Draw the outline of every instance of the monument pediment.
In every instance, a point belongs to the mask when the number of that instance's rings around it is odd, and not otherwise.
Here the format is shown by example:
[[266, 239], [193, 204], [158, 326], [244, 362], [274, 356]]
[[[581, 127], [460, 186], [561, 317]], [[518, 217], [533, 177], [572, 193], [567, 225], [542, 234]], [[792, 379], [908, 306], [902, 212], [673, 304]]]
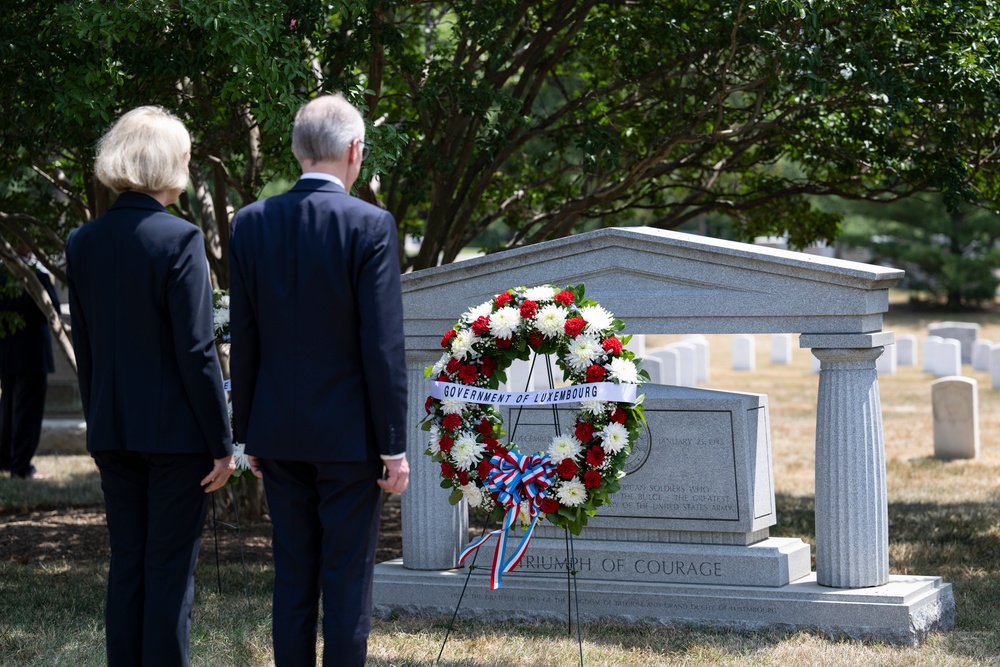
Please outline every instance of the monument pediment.
[[570, 285], [584, 283], [589, 295], [629, 322], [628, 332], [648, 334], [695, 333], [863, 333], [881, 330], [882, 314], [888, 309], [888, 289], [904, 276], [901, 270], [656, 229], [642, 227], [603, 229], [464, 261], [403, 276], [404, 307], [409, 347], [432, 347], [430, 338], [439, 338], [468, 306], [484, 302], [505, 287], [542, 284]]

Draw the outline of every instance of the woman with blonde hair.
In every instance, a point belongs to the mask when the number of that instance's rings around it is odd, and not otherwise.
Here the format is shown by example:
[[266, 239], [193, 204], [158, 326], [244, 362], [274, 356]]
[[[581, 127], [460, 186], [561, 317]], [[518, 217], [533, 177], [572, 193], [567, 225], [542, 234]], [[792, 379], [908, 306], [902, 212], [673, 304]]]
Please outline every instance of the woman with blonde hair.
[[159, 107], [141, 107], [124, 114], [99, 141], [94, 172], [101, 182], [120, 194], [107, 212], [69, 235], [66, 248], [70, 311], [80, 390], [87, 427], [87, 447], [100, 470], [111, 548], [106, 614], [108, 666], [187, 666], [195, 567], [210, 492], [223, 486], [234, 468], [232, 442], [220, 367], [215, 351], [211, 291], [203, 235], [196, 226], [167, 212], [187, 185], [191, 140], [179, 119]]

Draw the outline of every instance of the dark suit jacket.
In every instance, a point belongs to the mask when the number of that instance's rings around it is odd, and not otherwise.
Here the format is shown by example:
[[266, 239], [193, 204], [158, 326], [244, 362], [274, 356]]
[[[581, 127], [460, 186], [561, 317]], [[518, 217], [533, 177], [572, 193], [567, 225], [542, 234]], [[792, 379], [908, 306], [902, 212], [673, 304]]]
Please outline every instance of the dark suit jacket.
[[[54, 372], [54, 363], [51, 333], [47, 318], [25, 289], [15, 296], [5, 296], [0, 299], [0, 310], [20, 314], [24, 321], [24, 326], [0, 339], [0, 375], [38, 375]], [[61, 304], [47, 272], [36, 270], [36, 275], [58, 311]], [[5, 280], [9, 274], [7, 268], [3, 267], [0, 271], [0, 281]]]
[[72, 330], [82, 402], [87, 423], [87, 446], [90, 451], [126, 450], [151, 453], [209, 453], [216, 459], [232, 453], [232, 442], [220, 367], [214, 345], [212, 299], [203, 236], [197, 227], [168, 213], [156, 200], [137, 192], [123, 192], [106, 214], [70, 233], [66, 248]]
[[231, 278], [231, 370], [235, 439], [246, 443], [246, 453], [264, 458], [317, 462], [357, 462], [405, 452], [407, 385], [396, 225], [390, 213], [348, 195], [341, 186], [322, 180], [301, 180], [287, 193], [248, 205], [235, 215], [229, 249]]

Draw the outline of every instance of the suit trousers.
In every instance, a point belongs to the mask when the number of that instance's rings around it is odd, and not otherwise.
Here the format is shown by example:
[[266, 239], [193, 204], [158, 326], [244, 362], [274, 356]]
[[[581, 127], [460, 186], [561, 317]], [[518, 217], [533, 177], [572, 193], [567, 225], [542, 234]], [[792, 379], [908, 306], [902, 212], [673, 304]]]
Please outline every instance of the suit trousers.
[[106, 610], [106, 636], [109, 667], [186, 667], [189, 663], [189, 645], [196, 562], [207, 509], [208, 496], [199, 483], [212, 470], [213, 460], [209, 454], [150, 454], [126, 451], [91, 452], [100, 472], [110, 538], [111, 553]]
[[316, 639], [319, 597], [322, 592], [324, 650], [323, 667], [364, 667], [371, 627], [372, 583], [382, 498], [382, 493], [376, 482], [383, 469], [381, 461], [358, 463], [311, 463], [287, 461], [261, 460], [265, 490], [272, 522], [275, 577], [272, 620], [275, 667], [302, 667], [316, 665]]
[[25, 477], [32, 473], [31, 461], [39, 445], [47, 388], [47, 375], [43, 372], [25, 374], [0, 374], [0, 469], [10, 469], [12, 477]]

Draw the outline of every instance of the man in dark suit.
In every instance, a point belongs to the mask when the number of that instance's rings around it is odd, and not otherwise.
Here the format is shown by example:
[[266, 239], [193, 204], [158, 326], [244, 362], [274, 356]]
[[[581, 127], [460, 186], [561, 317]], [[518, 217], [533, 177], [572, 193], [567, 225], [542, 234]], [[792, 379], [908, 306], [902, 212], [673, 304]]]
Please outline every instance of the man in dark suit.
[[[47, 374], [55, 371], [50, 329], [45, 315], [25, 290], [21, 289], [16, 295], [7, 294], [0, 301], [0, 311], [18, 314], [24, 323], [14, 331], [8, 329], [0, 341], [0, 469], [9, 470], [12, 477], [32, 479], [46, 479], [48, 475], [37, 471], [31, 461], [39, 444], [47, 390]], [[47, 273], [35, 268], [36, 275], [57, 309], [60, 305], [58, 296]], [[16, 250], [25, 263], [31, 260], [30, 248], [22, 244]], [[3, 266], [1, 280], [12, 278], [8, 269]]]
[[235, 217], [229, 249], [231, 274], [231, 367], [235, 440], [245, 442], [253, 470], [262, 475], [272, 523], [275, 582], [273, 606], [273, 642], [276, 667], [314, 665], [319, 593], [323, 600], [324, 667], [363, 666], [371, 624], [371, 590], [382, 490], [400, 493], [406, 488], [409, 470], [405, 457], [407, 391], [396, 223], [388, 212], [348, 195], [367, 151], [363, 118], [341, 95], [316, 98], [297, 112], [291, 147], [304, 172], [290, 192], [244, 207]]

